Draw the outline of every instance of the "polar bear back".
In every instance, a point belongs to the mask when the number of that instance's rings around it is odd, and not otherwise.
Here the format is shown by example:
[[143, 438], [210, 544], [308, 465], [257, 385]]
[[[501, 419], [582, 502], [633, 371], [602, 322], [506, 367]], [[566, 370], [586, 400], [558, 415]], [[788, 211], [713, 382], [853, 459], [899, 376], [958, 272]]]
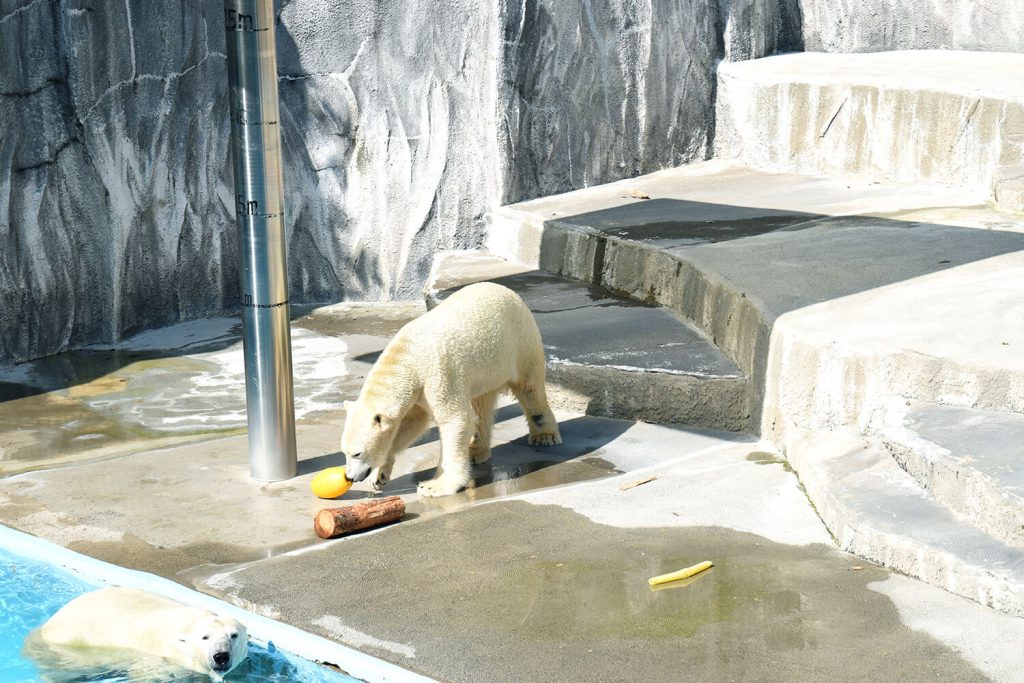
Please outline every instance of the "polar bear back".
[[102, 589], [82, 595], [65, 605], [39, 629], [39, 635], [46, 643], [72, 647], [95, 647], [131, 649], [166, 658], [180, 657], [180, 648], [176, 646], [178, 634], [189, 633], [197, 621], [210, 615], [209, 611], [184, 605], [166, 598], [135, 589], [116, 587]]
[[453, 373], [472, 379], [474, 395], [506, 383], [518, 381], [522, 372], [544, 362], [540, 333], [532, 314], [518, 294], [501, 285], [484, 282], [467, 286], [453, 294], [431, 311], [408, 324], [392, 342], [397, 346], [410, 346], [432, 349], [432, 355], [444, 362], [428, 363], [422, 370], [429, 377], [431, 369], [444, 374], [433, 379], [457, 379]]

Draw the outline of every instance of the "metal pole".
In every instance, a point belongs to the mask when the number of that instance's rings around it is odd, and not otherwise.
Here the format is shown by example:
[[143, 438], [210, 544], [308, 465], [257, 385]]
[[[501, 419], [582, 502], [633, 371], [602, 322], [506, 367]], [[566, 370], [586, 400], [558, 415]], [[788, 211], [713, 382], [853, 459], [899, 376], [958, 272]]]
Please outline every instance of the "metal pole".
[[284, 211], [273, 4], [272, 0], [224, 0], [235, 188], [235, 208], [240, 238], [243, 336], [248, 420], [250, 476], [257, 481], [275, 481], [291, 478], [296, 475], [296, 455], [285, 237], [283, 215]]

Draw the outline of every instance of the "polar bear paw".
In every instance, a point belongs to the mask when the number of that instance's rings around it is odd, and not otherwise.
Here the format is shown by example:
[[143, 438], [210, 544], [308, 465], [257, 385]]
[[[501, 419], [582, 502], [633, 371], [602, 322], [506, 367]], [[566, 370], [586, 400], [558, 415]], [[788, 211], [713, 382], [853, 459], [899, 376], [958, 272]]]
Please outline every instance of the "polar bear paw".
[[458, 492], [464, 486], [443, 477], [441, 477], [421, 482], [417, 487], [417, 493], [423, 497], [438, 497], [452, 495]]
[[490, 448], [486, 448], [478, 442], [476, 436], [470, 444], [469, 451], [470, 459], [473, 464], [481, 464], [487, 462], [491, 456], [491, 452]]
[[389, 483], [393, 464], [393, 459], [383, 465], [376, 467], [372, 469], [369, 477], [370, 483], [373, 489], [378, 492]]
[[528, 440], [531, 445], [546, 446], [552, 446], [561, 444], [563, 442], [558, 434], [544, 432], [546, 433], [531, 434]]

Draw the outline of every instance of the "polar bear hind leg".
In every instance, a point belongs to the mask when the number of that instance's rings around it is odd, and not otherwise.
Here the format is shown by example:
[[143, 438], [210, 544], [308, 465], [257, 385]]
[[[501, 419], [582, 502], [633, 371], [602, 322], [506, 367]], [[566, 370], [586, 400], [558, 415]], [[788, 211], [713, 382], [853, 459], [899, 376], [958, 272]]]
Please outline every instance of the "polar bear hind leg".
[[469, 452], [472, 463], [481, 464], [489, 460], [491, 456], [491, 446], [494, 412], [499, 392], [493, 391], [479, 396], [472, 401], [477, 420], [476, 432], [470, 441]]
[[539, 379], [535, 374], [524, 376], [520, 382], [510, 384], [510, 389], [523, 409], [529, 428], [529, 443], [533, 445], [557, 445], [562, 442], [556, 418], [551, 410], [547, 400], [543, 372], [543, 364]]

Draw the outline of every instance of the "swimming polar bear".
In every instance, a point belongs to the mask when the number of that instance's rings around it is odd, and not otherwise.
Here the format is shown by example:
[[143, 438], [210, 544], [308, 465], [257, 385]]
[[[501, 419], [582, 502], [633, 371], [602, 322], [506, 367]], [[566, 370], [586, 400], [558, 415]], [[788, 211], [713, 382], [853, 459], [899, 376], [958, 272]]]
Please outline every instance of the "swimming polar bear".
[[45, 665], [47, 660], [56, 656], [64, 667], [75, 664], [94, 668], [105, 661], [117, 664], [130, 663], [139, 655], [164, 661], [172, 668], [181, 668], [205, 674], [218, 681], [245, 659], [248, 653], [248, 640], [245, 626], [236, 620], [136, 589], [113, 587], [86, 593], [69, 602], [26, 639], [25, 653]]
[[437, 424], [442, 446], [437, 476], [418, 485], [418, 493], [425, 497], [452, 495], [469, 484], [471, 464], [489, 460], [494, 410], [499, 392], [510, 389], [527, 415], [530, 444], [551, 445], [562, 443], [557, 422], [547, 402], [545, 387], [545, 356], [538, 328], [530, 310], [516, 293], [503, 286], [487, 282], [470, 285], [453, 294], [434, 309], [405, 325], [385, 348], [368, 375], [356, 402], [345, 402], [346, 416], [341, 446], [346, 458], [346, 473], [351, 481], [362, 481], [372, 472], [371, 484], [379, 489], [389, 481], [394, 458], [424, 432], [432, 418]]

